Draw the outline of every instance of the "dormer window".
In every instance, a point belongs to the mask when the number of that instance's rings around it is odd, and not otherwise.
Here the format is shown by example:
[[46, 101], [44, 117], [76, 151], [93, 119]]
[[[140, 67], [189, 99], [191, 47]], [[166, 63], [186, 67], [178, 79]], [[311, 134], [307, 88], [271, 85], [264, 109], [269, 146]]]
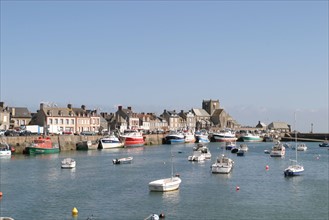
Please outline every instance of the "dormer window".
[[72, 111], [69, 111], [69, 116], [72, 116]]
[[58, 115], [62, 116], [60, 115], [62, 115], [62, 111], [60, 109], [58, 112]]
[[48, 117], [50, 114], [50, 110], [48, 110], [47, 113]]

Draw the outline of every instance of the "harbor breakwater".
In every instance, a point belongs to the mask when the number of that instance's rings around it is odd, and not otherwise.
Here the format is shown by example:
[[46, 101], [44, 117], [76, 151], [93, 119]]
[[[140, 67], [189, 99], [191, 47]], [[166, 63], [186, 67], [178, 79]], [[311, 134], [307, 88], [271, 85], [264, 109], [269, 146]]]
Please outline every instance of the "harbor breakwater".
[[[57, 136], [49, 136], [53, 143], [59, 145], [61, 151], [67, 151], [76, 150], [76, 144], [82, 141], [96, 141], [103, 137], [104, 136], [86, 136], [66, 135], [61, 135]], [[38, 138], [38, 136], [25, 136], [9, 137], [3, 136], [5, 137], [1, 137], [2, 139], [15, 148], [15, 153], [21, 154], [25, 148], [25, 147], [30, 146], [34, 139]], [[145, 139], [145, 145], [153, 145], [162, 144], [162, 140], [164, 136], [163, 134], [151, 134], [149, 135], [144, 135]]]

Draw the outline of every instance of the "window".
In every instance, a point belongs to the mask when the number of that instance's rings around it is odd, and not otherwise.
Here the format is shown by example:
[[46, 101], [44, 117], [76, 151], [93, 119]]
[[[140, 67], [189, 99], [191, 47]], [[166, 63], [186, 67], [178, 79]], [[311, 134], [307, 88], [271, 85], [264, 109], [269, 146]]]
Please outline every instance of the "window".
[[53, 119], [49, 119], [49, 124], [53, 124]]
[[63, 119], [60, 119], [60, 124], [63, 124]]
[[69, 119], [66, 119], [66, 124], [69, 124]]
[[58, 124], [58, 119], [55, 119], [55, 124]]
[[74, 124], [74, 119], [71, 119], [71, 124], [73, 124], [74, 126], [75, 122]]

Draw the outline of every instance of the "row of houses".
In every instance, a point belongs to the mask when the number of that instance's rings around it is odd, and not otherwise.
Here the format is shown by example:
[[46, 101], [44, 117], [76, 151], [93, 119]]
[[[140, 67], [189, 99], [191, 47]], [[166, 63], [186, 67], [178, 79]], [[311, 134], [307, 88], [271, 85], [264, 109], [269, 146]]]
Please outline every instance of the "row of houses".
[[95, 109], [91, 110], [87, 109], [84, 104], [80, 108], [74, 107], [70, 104], [65, 107], [59, 107], [55, 105], [47, 103], [40, 103], [40, 107], [36, 113], [32, 113], [25, 107], [9, 107], [4, 105], [4, 102], [0, 102], [0, 129], [16, 129], [26, 125], [38, 125], [47, 128], [56, 126], [59, 130], [64, 132], [79, 133], [86, 131], [95, 132], [99, 132], [103, 130], [118, 130], [123, 131], [126, 129], [140, 129], [150, 131], [165, 130], [163, 131], [180, 129], [197, 130], [203, 129], [212, 130], [219, 130], [225, 128], [238, 129], [241, 127], [224, 109], [220, 108], [219, 100], [202, 100], [202, 108], [193, 108], [187, 111], [164, 110], [162, 114], [158, 115], [154, 113], [135, 113], [131, 107], [124, 108], [120, 105], [115, 113], [99, 112]]

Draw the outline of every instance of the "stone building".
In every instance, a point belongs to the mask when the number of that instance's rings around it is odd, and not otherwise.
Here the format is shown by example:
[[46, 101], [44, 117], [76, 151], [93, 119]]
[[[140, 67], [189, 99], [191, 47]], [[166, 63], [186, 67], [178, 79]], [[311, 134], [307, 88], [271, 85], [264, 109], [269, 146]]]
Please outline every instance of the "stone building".
[[131, 107], [127, 107], [127, 109], [122, 108], [122, 106], [118, 106], [118, 109], [115, 114], [115, 124], [116, 122], [115, 128], [122, 132], [126, 129], [139, 129], [139, 119], [136, 113], [133, 112]]
[[0, 102], [0, 130], [6, 130], [10, 128], [10, 116], [9, 107], [6, 107], [4, 104], [4, 102]]
[[171, 111], [164, 110], [164, 112], [159, 116], [162, 117], [168, 122], [168, 129], [171, 130], [180, 130], [184, 128], [184, 126], [183, 119], [177, 114], [175, 110]]
[[178, 115], [182, 118], [182, 124], [184, 129], [187, 130], [191, 131], [195, 131], [196, 125], [195, 115], [191, 112], [193, 111], [184, 112], [182, 109], [181, 111]]
[[194, 117], [195, 123], [195, 128], [196, 130], [207, 129], [207, 130], [211, 128], [213, 125], [213, 123], [211, 122], [209, 113], [205, 110], [204, 109], [192, 108], [191, 111], [194, 114], [195, 118]]

